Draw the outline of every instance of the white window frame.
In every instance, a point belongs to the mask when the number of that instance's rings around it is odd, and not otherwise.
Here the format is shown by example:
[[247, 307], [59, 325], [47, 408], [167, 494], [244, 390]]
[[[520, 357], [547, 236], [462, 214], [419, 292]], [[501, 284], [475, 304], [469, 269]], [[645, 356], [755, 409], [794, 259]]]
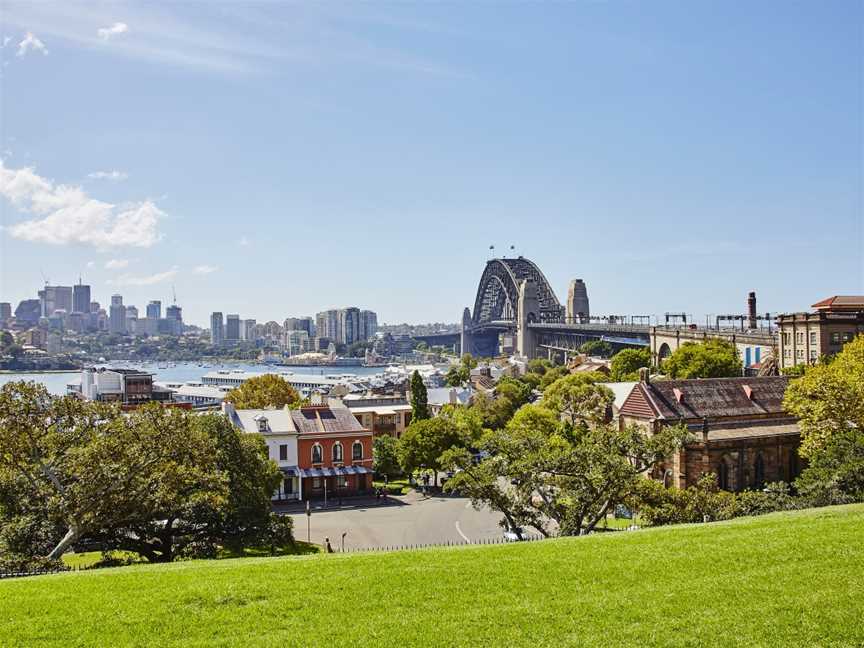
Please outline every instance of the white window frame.
[[[352, 461], [362, 461], [364, 453], [363, 450], [363, 446], [362, 442], [357, 438], [352, 444]], [[360, 454], [359, 458], [354, 456], [354, 448], [359, 445], [360, 447]]]
[[[332, 461], [335, 463], [344, 463], [344, 448], [340, 441], [336, 441], [332, 446], [331, 451]], [[336, 450], [338, 446], [340, 455], [338, 459], [336, 457]]]

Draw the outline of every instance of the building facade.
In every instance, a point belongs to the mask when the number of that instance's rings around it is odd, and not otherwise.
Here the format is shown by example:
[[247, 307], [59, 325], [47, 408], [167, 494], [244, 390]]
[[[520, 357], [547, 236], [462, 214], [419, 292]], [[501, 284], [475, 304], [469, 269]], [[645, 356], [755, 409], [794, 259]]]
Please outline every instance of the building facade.
[[864, 296], [833, 296], [812, 305], [813, 311], [808, 313], [793, 313], [777, 315], [776, 322], [779, 329], [779, 353], [778, 364], [781, 369], [803, 364], [814, 364], [823, 356], [833, 355], [841, 351], [845, 344], [864, 332]]
[[126, 333], [126, 309], [124, 305], [122, 296], [116, 294], [111, 296], [111, 304], [109, 312], [109, 332], [117, 334], [122, 334]]
[[796, 420], [784, 411], [782, 404], [789, 378], [782, 376], [650, 381], [647, 371], [638, 384], [632, 389], [618, 412], [619, 425], [637, 424], [650, 433], [666, 426], [684, 423], [694, 438], [656, 469], [652, 477], [663, 480], [666, 485], [684, 488], [696, 484], [703, 474], [714, 473], [722, 489], [732, 491], [763, 488], [766, 483], [780, 481], [791, 482], [800, 474], [802, 463], [798, 455], [800, 433]]
[[225, 337], [223, 315], [221, 312], [212, 312], [210, 320], [210, 332], [211, 344], [215, 346], [223, 345]]
[[235, 343], [240, 340], [240, 318], [238, 314], [229, 314], [226, 316], [225, 337], [226, 342]]

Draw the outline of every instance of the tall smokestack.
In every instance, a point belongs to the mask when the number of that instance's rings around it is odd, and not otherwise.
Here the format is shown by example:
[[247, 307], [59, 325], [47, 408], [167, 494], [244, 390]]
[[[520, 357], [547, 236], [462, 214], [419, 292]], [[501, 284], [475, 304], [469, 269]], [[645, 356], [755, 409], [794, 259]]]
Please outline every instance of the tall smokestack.
[[757, 319], [756, 292], [750, 292], [748, 296], [747, 305], [748, 303], [748, 324], [749, 328], [753, 329], [757, 327]]

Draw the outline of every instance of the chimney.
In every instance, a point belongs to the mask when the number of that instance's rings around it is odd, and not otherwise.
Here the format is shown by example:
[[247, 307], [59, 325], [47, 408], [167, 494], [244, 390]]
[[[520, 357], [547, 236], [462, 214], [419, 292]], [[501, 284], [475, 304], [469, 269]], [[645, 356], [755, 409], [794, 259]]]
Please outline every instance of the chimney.
[[451, 388], [449, 392], [449, 401], [451, 405], [455, 405], [457, 402], [457, 392], [455, 388]]
[[703, 442], [707, 448], [708, 442], [708, 436], [709, 432], [708, 421], [707, 417], [703, 417], [702, 424], [702, 432]]
[[639, 369], [639, 380], [641, 383], [650, 384], [650, 377], [649, 370], [646, 366]]
[[748, 303], [748, 327], [754, 330], [757, 326], [756, 293], [751, 291], [748, 296], [747, 305]]
[[234, 417], [236, 411], [234, 406], [231, 402], [223, 400], [221, 408], [224, 415], [230, 419]]

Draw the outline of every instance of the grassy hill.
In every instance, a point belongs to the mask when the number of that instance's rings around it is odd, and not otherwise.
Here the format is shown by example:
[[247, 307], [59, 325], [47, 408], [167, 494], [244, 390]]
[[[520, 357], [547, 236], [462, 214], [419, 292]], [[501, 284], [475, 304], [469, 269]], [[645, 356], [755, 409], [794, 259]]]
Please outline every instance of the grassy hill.
[[379, 553], [177, 563], [45, 576], [0, 582], [0, 645], [68, 645], [407, 646], [610, 645], [675, 646], [864, 646], [864, 506], [857, 505], [771, 515], [720, 523], [499, 546]]

